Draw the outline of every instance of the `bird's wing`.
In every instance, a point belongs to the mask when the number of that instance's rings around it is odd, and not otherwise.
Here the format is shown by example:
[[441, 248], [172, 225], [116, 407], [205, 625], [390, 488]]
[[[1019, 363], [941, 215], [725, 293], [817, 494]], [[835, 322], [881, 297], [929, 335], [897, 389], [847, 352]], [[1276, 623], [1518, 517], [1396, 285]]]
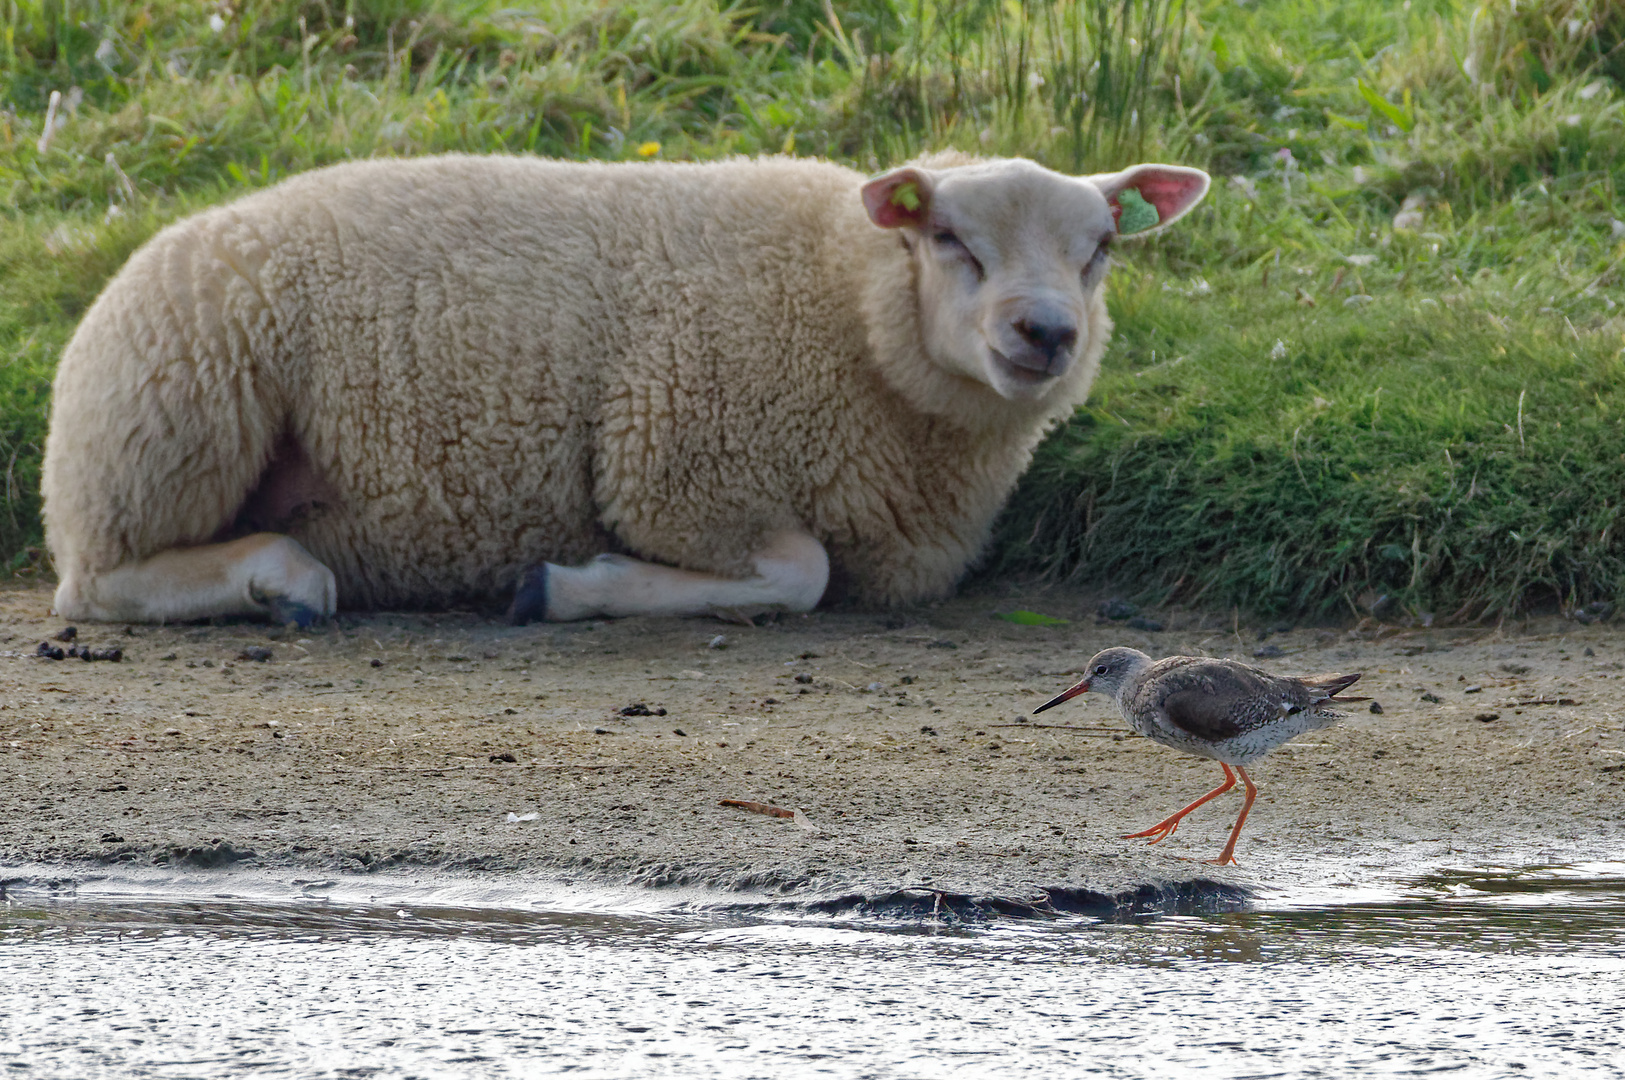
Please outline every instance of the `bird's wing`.
[[1311, 705], [1311, 690], [1295, 680], [1281, 678], [1230, 660], [1199, 659], [1189, 663], [1167, 668], [1154, 682], [1152, 706], [1174, 729], [1208, 741], [1223, 741]]
[[[1350, 674], [1332, 674], [1301, 677], [1297, 680], [1309, 690], [1311, 702], [1317, 703], [1331, 699], [1352, 685], [1362, 677], [1360, 672]], [[1340, 699], [1350, 701], [1363, 699]]]

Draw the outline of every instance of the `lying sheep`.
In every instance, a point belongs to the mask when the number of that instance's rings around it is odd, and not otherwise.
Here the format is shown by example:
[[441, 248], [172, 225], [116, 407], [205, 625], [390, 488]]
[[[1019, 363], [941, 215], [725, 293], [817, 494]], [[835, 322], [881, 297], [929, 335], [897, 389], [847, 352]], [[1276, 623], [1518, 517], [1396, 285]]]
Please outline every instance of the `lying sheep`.
[[816, 606], [832, 573], [862, 602], [889, 604], [944, 596], [988, 540], [992, 521], [1046, 430], [1085, 399], [1110, 330], [1101, 289], [1119, 214], [1139, 228], [1169, 224], [1202, 198], [1209, 178], [1199, 170], [1151, 164], [1080, 180], [1026, 162], [943, 155], [869, 179], [830, 163], [779, 158], [704, 164], [577, 164], [528, 158], [455, 156], [350, 163], [308, 173], [167, 227], [133, 256], [88, 312], [60, 360], [44, 468], [46, 536], [60, 574], [56, 610], [71, 619], [166, 621], [258, 613], [303, 624], [345, 608], [437, 607], [511, 597], [516, 620]]

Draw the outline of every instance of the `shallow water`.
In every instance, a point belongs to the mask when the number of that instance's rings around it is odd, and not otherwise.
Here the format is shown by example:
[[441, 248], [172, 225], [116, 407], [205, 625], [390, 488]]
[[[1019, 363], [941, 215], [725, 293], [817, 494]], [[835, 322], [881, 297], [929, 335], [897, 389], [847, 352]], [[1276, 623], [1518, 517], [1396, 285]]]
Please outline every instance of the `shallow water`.
[[737, 911], [687, 902], [675, 910], [551, 897], [539, 909], [374, 899], [319, 883], [331, 895], [255, 898], [120, 893], [115, 885], [67, 896], [12, 890], [0, 914], [0, 1075], [80, 1077], [336, 1076], [828, 1077], [1221, 1076], [1382, 1076], [1442, 1071], [1459, 1076], [1620, 1076], [1625, 1054], [1625, 864], [1440, 873], [1365, 902], [1334, 904], [1289, 896], [1214, 914], [906, 919], [812, 916], [794, 909]]

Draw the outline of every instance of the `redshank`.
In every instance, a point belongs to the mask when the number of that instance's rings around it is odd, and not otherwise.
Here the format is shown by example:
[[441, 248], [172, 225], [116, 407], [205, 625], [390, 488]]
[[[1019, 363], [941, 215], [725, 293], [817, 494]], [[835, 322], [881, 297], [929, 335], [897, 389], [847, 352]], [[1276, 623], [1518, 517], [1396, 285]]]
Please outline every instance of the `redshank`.
[[1173, 834], [1184, 816], [1233, 787], [1238, 773], [1245, 787], [1245, 802], [1221, 854], [1211, 862], [1221, 865], [1234, 863], [1234, 849], [1258, 790], [1243, 767], [1296, 735], [1330, 725], [1343, 715], [1324, 707], [1327, 703], [1360, 700], [1335, 697], [1361, 678], [1360, 673], [1303, 677], [1281, 676], [1231, 660], [1181, 656], [1155, 661], [1137, 649], [1118, 647], [1101, 651], [1091, 659], [1084, 679], [1034, 710], [1039, 713], [1080, 694], [1093, 691], [1113, 695], [1126, 721], [1135, 731], [1164, 745], [1218, 761], [1224, 771], [1224, 783], [1147, 830], [1126, 835], [1156, 843]]

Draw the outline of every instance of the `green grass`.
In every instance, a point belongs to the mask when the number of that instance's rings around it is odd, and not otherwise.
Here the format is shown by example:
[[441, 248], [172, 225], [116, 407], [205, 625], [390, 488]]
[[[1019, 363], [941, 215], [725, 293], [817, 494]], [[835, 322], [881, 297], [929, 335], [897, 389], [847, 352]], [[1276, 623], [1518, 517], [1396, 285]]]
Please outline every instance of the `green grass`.
[[[1150, 157], [1205, 165], [1218, 179], [1207, 203], [1173, 231], [1128, 250], [1110, 284], [1119, 333], [1089, 406], [1044, 446], [1003, 521], [990, 566], [1107, 582], [1140, 595], [1272, 614], [1378, 610], [1393, 617], [1491, 619], [1537, 603], [1571, 606], [1624, 595], [1625, 402], [1616, 391], [1625, 359], [1625, 210], [1618, 198], [1625, 167], [1625, 7], [1602, 0], [1347, 2], [1188, 0], [895, 0], [599, 3], [594, 0], [247, 0], [231, 5], [183, 0], [0, 0], [0, 564], [39, 569], [38, 472], [54, 361], [80, 313], [132, 249], [168, 220], [295, 172], [351, 157], [461, 150], [618, 159], [772, 152], [824, 155], [871, 170], [940, 145], [1026, 155], [1066, 171], [1107, 170]], [[63, 126], [38, 148], [51, 90], [67, 94]]]

